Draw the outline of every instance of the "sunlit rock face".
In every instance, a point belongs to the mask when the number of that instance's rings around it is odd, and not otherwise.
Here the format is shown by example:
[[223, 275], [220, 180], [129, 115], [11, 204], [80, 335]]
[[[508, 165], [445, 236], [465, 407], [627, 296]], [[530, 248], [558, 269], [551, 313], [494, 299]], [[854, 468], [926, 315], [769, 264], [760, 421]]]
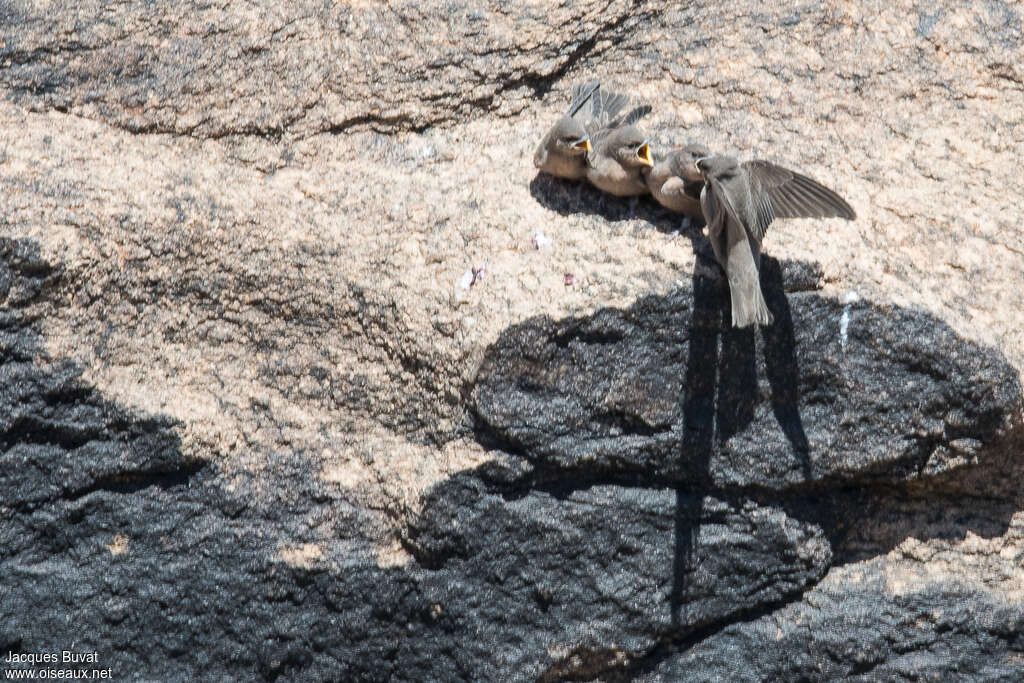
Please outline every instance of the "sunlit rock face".
[[[1021, 387], [1024, 354], [1019, 149], [1024, 139], [1020, 9], [1008, 3], [803, 8], [650, 2], [475, 3], [138, 4], [9, 2], [0, 9], [0, 463], [0, 656], [74, 650], [123, 680], [618, 680], [1019, 679], [1024, 648]], [[573, 83], [591, 78], [653, 104], [645, 126], [655, 155], [691, 141], [742, 159], [766, 158], [819, 179], [857, 209], [857, 221], [775, 221], [765, 237], [761, 284], [776, 324], [752, 331], [730, 329], [728, 295], [701, 231], [646, 199], [618, 201], [586, 185], [538, 175], [531, 162], [538, 139], [566, 108]]]

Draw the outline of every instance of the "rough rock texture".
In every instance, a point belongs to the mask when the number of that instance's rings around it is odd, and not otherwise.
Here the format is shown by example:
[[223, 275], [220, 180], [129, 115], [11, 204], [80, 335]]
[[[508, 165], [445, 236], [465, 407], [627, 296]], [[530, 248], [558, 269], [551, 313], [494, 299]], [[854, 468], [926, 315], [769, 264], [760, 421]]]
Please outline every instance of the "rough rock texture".
[[[594, 59], [662, 11], [660, 7], [632, 1], [567, 3], [555, 8], [539, 2], [506, 9], [501, 3], [450, 2], [442, 9], [406, 0], [386, 3], [291, 3], [287, 6], [154, 6], [141, 2], [72, 3], [45, 11], [15, 2], [5, 7], [5, 20], [19, 29], [6, 39], [0, 58], [6, 65], [1, 81], [17, 102], [34, 109], [51, 109], [96, 118], [133, 132], [178, 134], [207, 138], [240, 134], [273, 137], [339, 133], [361, 126], [383, 131], [418, 130], [488, 112], [506, 115], [520, 113], [584, 57]], [[562, 27], [558, 41], [549, 41], [552, 26]], [[116, 80], [116, 87], [96, 88], [96, 84]], [[643, 45], [636, 39], [627, 41], [635, 52]]]
[[[432, 491], [412, 536], [414, 553], [421, 562], [449, 577], [438, 589], [433, 582], [428, 593], [451, 624], [459, 626], [457, 662], [474, 678], [496, 679], [518, 671], [532, 678], [544, 671], [550, 678], [582, 668], [573, 657], [600, 658], [603, 668], [619, 664], [635, 653], [649, 651], [665, 638], [690, 633], [709, 624], [726, 622], [750, 611], [794, 597], [820, 578], [831, 556], [828, 544], [816, 523], [791, 519], [781, 509], [748, 502], [738, 507], [719, 500], [653, 489], [600, 486], [569, 492], [532, 491], [511, 499], [485, 491], [477, 478]], [[677, 556], [682, 552], [695, 568], [679, 590]], [[678, 545], [682, 536], [690, 548]], [[691, 514], [680, 519], [679, 509]]]
[[524, 453], [541, 470], [573, 471], [579, 476], [626, 473], [671, 484], [774, 488], [822, 480], [832, 483], [894, 482], [940, 472], [977, 459], [978, 449], [1018, 421], [1021, 386], [1000, 355], [963, 342], [946, 326], [927, 316], [862, 302], [842, 304], [814, 292], [814, 272], [798, 265], [787, 296], [779, 263], [766, 259], [762, 272], [763, 287], [776, 324], [759, 330], [731, 328], [726, 286], [698, 277], [695, 292], [683, 287], [667, 297], [644, 297], [628, 310], [605, 309], [585, 318], [529, 320], [504, 332], [484, 361], [474, 395], [481, 437], [512, 451]]
[[731, 624], [670, 655], [664, 649], [635, 664], [629, 677], [643, 681], [706, 680], [724, 676], [737, 680], [1016, 680], [1022, 669], [1024, 612], [1021, 608], [1024, 587], [1019, 572], [1024, 552], [1020, 491], [1012, 482], [1021, 474], [1019, 455], [1024, 439], [1019, 433], [1003, 447], [992, 449], [990, 462], [965, 474], [949, 474], [930, 482], [928, 495], [912, 490], [865, 497], [858, 507], [847, 510], [849, 531], [835, 547], [834, 565], [827, 576], [798, 601], [748, 621]]
[[[93, 651], [121, 679], [694, 680], [969, 678], [1019, 680], [1024, 670], [1024, 512], [1020, 377], [1024, 367], [1021, 145], [1024, 141], [1024, 47], [1020, 8], [1010, 3], [827, 4], [772, 8], [761, 3], [545, 2], [158, 4], [130, 1], [30, 3], [0, 2], [0, 461], [0, 652]], [[647, 201], [617, 202], [583, 186], [536, 176], [530, 162], [536, 139], [561, 110], [573, 82], [593, 75], [655, 101], [648, 127], [661, 147], [693, 139], [725, 153], [776, 160], [833, 186], [857, 208], [858, 221], [778, 222], [766, 236], [765, 288], [779, 323], [757, 334], [723, 328], [727, 305], [701, 235]], [[484, 275], [467, 289], [457, 283], [481, 266]]]

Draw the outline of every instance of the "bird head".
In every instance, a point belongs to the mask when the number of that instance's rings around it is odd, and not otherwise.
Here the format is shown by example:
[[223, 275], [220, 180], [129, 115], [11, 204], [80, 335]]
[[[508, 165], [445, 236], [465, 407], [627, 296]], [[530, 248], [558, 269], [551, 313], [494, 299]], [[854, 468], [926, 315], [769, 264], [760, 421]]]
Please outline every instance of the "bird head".
[[572, 160], [587, 154], [592, 149], [589, 136], [581, 123], [566, 115], [547, 133], [536, 150], [533, 162], [538, 169], [545, 169], [549, 162], [554, 166], [576, 163]]
[[565, 115], [555, 126], [552, 131], [552, 142], [557, 150], [571, 156], [577, 156], [585, 154], [591, 150], [591, 146], [589, 136], [582, 123], [574, 118]]
[[694, 164], [698, 171], [706, 178], [710, 176], [721, 177], [728, 177], [736, 173], [738, 169], [738, 163], [736, 159], [732, 157], [722, 156], [703, 156], [695, 160]]
[[695, 162], [699, 159], [712, 156], [710, 150], [700, 144], [689, 144], [672, 153], [669, 158], [670, 168], [673, 174], [689, 182], [703, 182], [703, 177]]
[[610, 146], [619, 162], [628, 167], [653, 167], [653, 160], [650, 143], [642, 132], [634, 126], [625, 126], [614, 133]]

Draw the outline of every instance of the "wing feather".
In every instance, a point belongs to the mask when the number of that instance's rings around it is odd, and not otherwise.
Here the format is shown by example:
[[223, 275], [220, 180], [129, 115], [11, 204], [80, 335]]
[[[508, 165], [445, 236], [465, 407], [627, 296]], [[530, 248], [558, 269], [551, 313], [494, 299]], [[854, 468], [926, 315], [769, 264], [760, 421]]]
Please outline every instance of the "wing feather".
[[810, 178], [763, 160], [744, 162], [741, 167], [746, 171], [755, 197], [755, 215], [752, 228], [758, 238], [762, 238], [771, 222], [776, 218], [829, 217], [840, 217], [851, 220], [857, 216], [852, 207], [836, 193]]
[[726, 191], [723, 183], [716, 177], [708, 178], [708, 183], [712, 192], [713, 198], [717, 201], [718, 205], [717, 209], [721, 208], [721, 212], [725, 214], [726, 220], [730, 218], [735, 221], [740, 222], [740, 215], [737, 211], [734, 203]]
[[595, 126], [602, 127], [607, 126], [629, 102], [629, 97], [625, 94], [602, 90], [598, 90], [592, 101], [591, 120]]
[[652, 111], [651, 105], [644, 104], [636, 107], [629, 111], [623, 118], [619, 125], [625, 126], [632, 125], [638, 122]]
[[628, 95], [598, 89], [592, 100], [590, 119], [585, 125], [595, 147], [614, 130], [634, 124], [652, 111], [650, 105], [645, 104], [637, 106], [623, 113], [624, 109], [630, 104], [631, 99]]
[[717, 259], [724, 269], [729, 283], [733, 326], [744, 327], [753, 324], [769, 325], [773, 321], [760, 288], [758, 259], [760, 252], [758, 241], [750, 238], [735, 209], [735, 203], [725, 190], [725, 184], [716, 178], [711, 177], [701, 194], [701, 206], [708, 221], [709, 237]]
[[585, 105], [599, 90], [599, 81], [595, 79], [584, 83], [578, 83], [572, 87], [571, 103], [567, 113], [568, 116], [575, 117]]

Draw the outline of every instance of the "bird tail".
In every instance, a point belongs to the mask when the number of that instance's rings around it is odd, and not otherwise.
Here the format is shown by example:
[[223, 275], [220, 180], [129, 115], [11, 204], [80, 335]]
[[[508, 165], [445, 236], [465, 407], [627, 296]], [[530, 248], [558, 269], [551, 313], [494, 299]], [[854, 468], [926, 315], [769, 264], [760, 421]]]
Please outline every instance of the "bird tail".
[[772, 324], [773, 318], [767, 307], [758, 283], [754, 283], [746, 292], [741, 292], [737, 286], [730, 284], [732, 307], [732, 322], [735, 327], [746, 327], [754, 323], [766, 326]]
[[750, 237], [746, 229], [730, 216], [727, 220], [725, 237], [726, 244], [719, 248], [727, 254], [725, 268], [730, 290], [733, 326], [746, 327], [752, 324], [770, 325], [773, 319], [767, 307], [760, 284], [760, 242]]
[[773, 317], [769, 311], [764, 299], [756, 269], [754, 269], [753, 277], [737, 274], [728, 276], [731, 299], [732, 319], [733, 326], [742, 328], [752, 324], [769, 325], [773, 323]]

